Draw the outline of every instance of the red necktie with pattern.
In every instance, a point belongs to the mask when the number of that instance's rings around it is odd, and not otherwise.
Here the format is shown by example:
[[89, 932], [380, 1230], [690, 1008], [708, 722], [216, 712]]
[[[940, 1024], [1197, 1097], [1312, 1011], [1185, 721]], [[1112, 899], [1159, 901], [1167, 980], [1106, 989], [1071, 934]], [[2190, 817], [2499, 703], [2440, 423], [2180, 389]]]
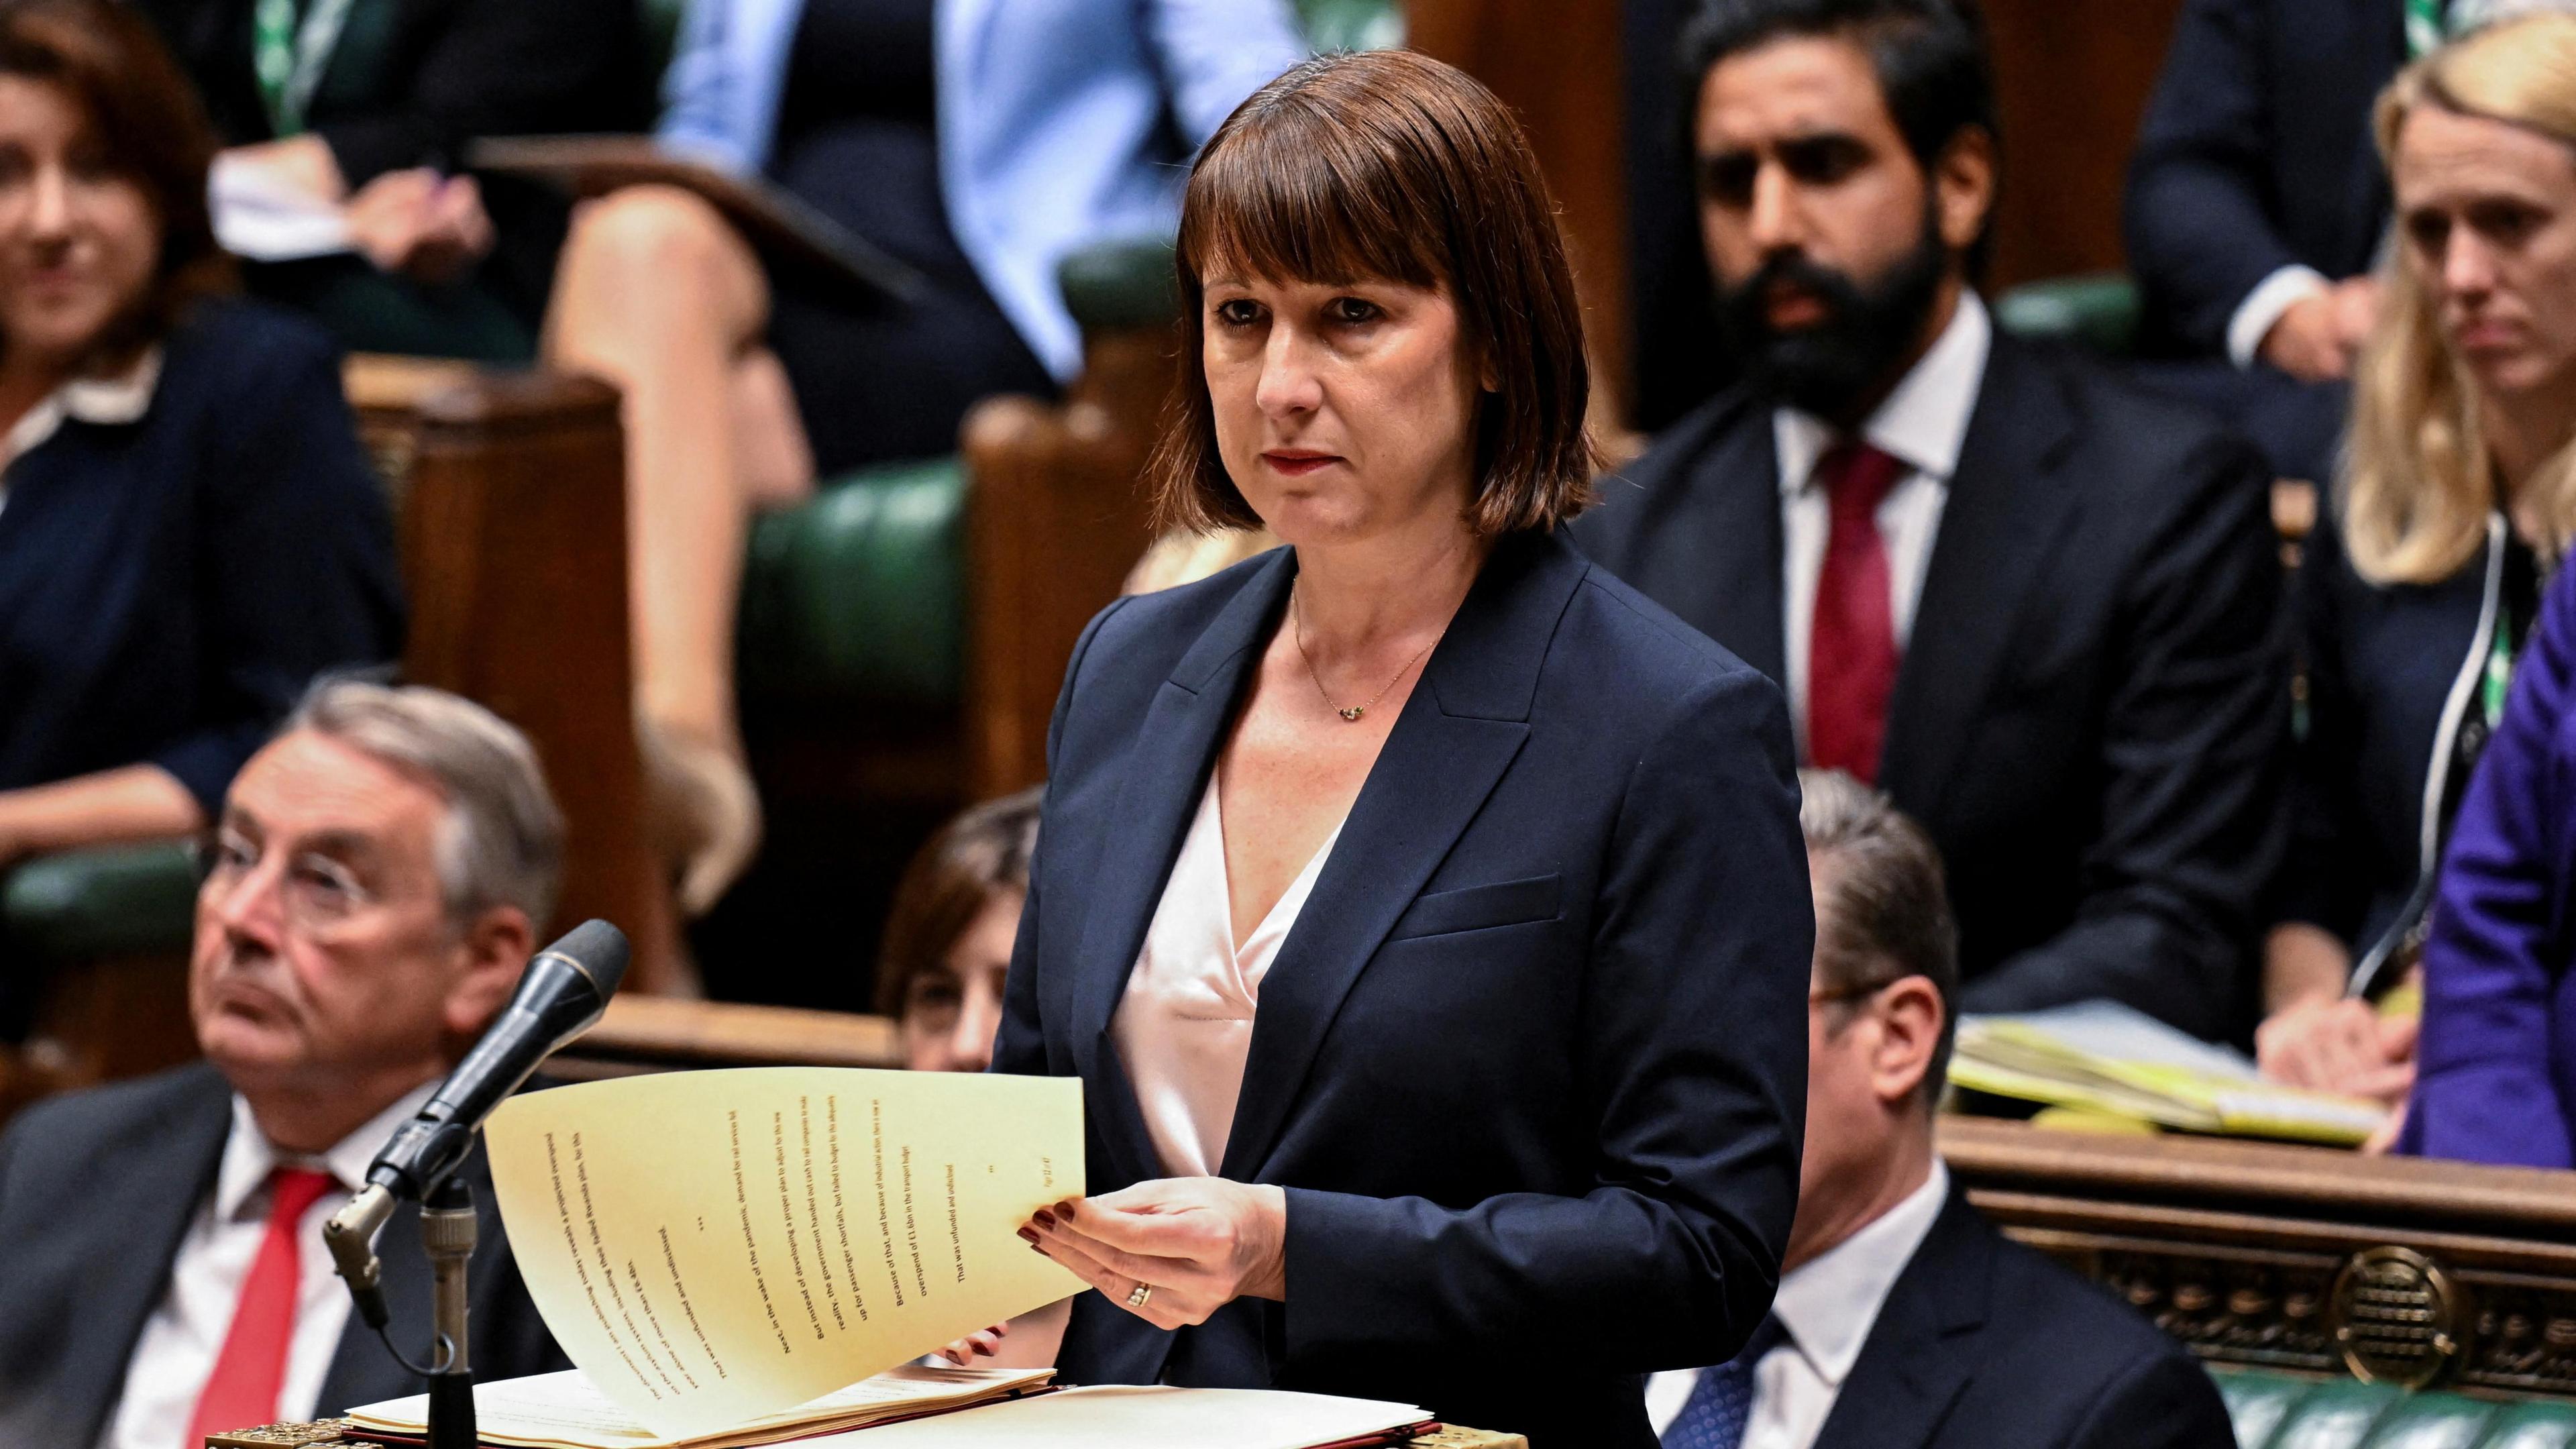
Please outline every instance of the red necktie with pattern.
[[1831, 526], [1814, 599], [1807, 680], [1807, 731], [1810, 762], [1819, 768], [1843, 769], [1865, 784], [1874, 782], [1899, 661], [1893, 617], [1891, 563], [1877, 524], [1877, 510], [1907, 470], [1897, 458], [1864, 443], [1842, 443], [1829, 450], [1818, 463], [1815, 477], [1830, 499]]
[[196, 1407], [185, 1449], [204, 1444], [206, 1436], [275, 1422], [302, 1285], [298, 1228], [308, 1209], [335, 1186], [329, 1174], [308, 1169], [280, 1168], [271, 1177], [272, 1202], [266, 1233], [246, 1277], [230, 1327]]

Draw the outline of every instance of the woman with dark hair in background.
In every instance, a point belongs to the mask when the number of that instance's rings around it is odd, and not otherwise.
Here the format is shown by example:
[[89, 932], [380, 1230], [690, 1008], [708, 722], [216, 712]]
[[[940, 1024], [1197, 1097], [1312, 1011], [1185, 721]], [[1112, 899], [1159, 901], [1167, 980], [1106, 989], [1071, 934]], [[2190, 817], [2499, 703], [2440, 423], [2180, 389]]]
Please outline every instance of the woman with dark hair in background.
[[215, 142], [182, 76], [135, 13], [108, 0], [30, 0], [0, 8], [0, 868], [34, 852], [196, 831], [212, 820], [231, 777], [319, 670], [398, 654], [400, 622], [390, 517], [343, 398], [335, 350], [315, 327], [253, 304], [218, 298], [232, 275], [208, 222], [205, 175]]
[[1041, 1211], [1024, 1236], [1083, 1280], [1058, 1364], [1074, 1382], [1282, 1387], [1421, 1402], [1438, 1417], [1526, 1434], [1537, 1449], [1653, 1446], [1640, 1375], [1733, 1356], [1769, 1307], [1795, 1203], [1811, 923], [1785, 701], [1766, 679], [1582, 558], [1559, 528], [1590, 496], [1581, 323], [1550, 198], [1511, 112], [1471, 78], [1417, 54], [1385, 50], [1304, 62], [1256, 93], [1218, 130], [1190, 176], [1180, 235], [1183, 401], [1153, 470], [1168, 514], [1186, 525], [1268, 526], [1286, 545], [1193, 585], [1121, 600], [1078, 643], [1052, 731], [1045, 822], [1003, 1008], [994, 1068], [1083, 1079], [1090, 1196]]
[[[946, 824], [913, 858], [894, 894], [878, 964], [876, 1009], [897, 1021], [907, 1069], [919, 1071], [985, 1071], [990, 1064], [1004, 983], [1028, 885], [1028, 874], [1038, 832], [1042, 788], [1033, 788], [971, 807]], [[985, 1359], [1002, 1368], [1053, 1364], [1068, 1312], [1069, 1298], [1021, 1316], [993, 1331]], [[961, 1362], [975, 1355], [961, 1350], [950, 1361]]]

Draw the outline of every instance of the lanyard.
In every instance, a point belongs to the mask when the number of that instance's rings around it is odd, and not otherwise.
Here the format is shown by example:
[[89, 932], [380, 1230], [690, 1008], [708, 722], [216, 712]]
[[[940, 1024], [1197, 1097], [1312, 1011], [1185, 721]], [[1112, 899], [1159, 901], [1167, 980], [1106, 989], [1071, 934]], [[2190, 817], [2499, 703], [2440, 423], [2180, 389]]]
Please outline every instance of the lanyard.
[[285, 139], [304, 130], [305, 113], [353, 7], [354, 0], [314, 0], [299, 26], [296, 22], [297, 0], [257, 0], [254, 11], [254, 72], [275, 136]]
[[2409, 59], [2419, 59], [2440, 46], [2445, 39], [2444, 0], [2404, 0], [2404, 32]]

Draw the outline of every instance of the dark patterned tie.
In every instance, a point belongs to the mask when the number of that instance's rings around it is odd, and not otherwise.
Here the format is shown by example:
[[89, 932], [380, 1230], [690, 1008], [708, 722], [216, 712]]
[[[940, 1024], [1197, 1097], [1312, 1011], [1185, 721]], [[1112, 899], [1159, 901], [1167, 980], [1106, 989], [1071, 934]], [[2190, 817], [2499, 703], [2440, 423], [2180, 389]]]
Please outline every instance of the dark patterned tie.
[[1790, 1337], [1776, 1315], [1767, 1315], [1740, 1353], [1727, 1363], [1702, 1369], [1690, 1397], [1660, 1436], [1662, 1449], [1739, 1449], [1754, 1400], [1753, 1373], [1760, 1360]]

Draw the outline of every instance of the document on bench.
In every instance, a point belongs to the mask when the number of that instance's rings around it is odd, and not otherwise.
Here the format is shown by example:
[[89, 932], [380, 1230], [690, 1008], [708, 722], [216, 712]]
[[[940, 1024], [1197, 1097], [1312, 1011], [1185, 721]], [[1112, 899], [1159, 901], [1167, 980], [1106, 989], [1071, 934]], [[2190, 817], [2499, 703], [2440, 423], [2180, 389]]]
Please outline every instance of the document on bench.
[[1081, 1083], [1073, 1079], [817, 1068], [666, 1072], [515, 1096], [492, 1115], [484, 1131], [498, 1206], [526, 1287], [559, 1345], [602, 1395], [660, 1439], [690, 1439], [734, 1429], [861, 1382], [968, 1333], [1082, 1291], [1082, 1281], [1028, 1248], [1016, 1231], [1036, 1209], [1083, 1191]]

